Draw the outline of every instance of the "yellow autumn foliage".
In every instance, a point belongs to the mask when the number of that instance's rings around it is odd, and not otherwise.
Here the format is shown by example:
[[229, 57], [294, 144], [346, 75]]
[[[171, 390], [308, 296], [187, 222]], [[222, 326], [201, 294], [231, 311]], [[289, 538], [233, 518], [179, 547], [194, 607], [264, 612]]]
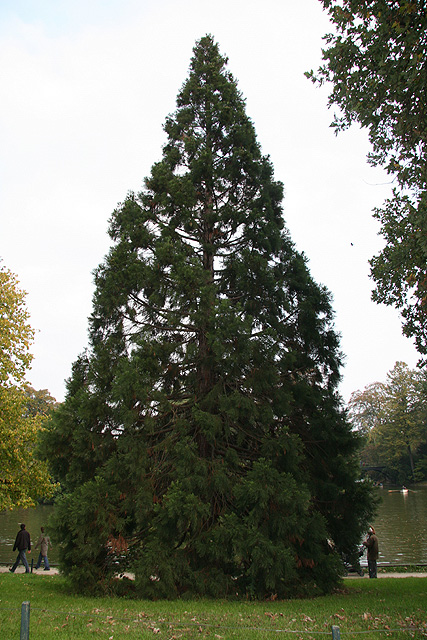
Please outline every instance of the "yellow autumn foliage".
[[28, 415], [26, 408], [26, 395], [22, 386], [25, 382], [25, 375], [33, 357], [29, 350], [35, 333], [28, 322], [29, 316], [25, 303], [26, 293], [19, 288], [19, 283], [16, 276], [6, 268], [0, 266], [0, 510], [33, 506], [38, 499], [51, 496], [55, 488], [51, 481], [45, 462], [38, 460], [35, 456], [38, 435], [47, 416], [39, 415]]
[[35, 451], [38, 435], [46, 419], [44, 415], [30, 416], [25, 416], [26, 398], [24, 393], [17, 387], [0, 387], [0, 510], [18, 507], [32, 507], [38, 499], [51, 496], [55, 488], [50, 479], [46, 463], [35, 458]]
[[34, 331], [28, 323], [29, 317], [25, 302], [26, 292], [20, 289], [17, 276], [7, 269], [1, 266], [0, 271], [0, 384], [9, 384], [13, 381], [20, 383], [23, 379], [33, 357], [29, 351], [34, 335]]

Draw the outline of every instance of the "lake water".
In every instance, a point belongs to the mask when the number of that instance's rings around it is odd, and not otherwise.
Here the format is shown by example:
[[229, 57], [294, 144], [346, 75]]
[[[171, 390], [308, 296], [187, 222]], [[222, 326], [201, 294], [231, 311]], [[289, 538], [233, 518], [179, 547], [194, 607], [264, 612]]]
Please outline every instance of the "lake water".
[[382, 500], [378, 514], [373, 523], [379, 541], [380, 553], [379, 562], [393, 564], [427, 564], [427, 486], [415, 486], [409, 489], [408, 493], [403, 493], [397, 489], [391, 489], [387, 487], [378, 490]]
[[[0, 512], [0, 563], [12, 563], [16, 558], [17, 552], [12, 551], [14, 542], [21, 523], [25, 523], [28, 530], [31, 536], [31, 544], [35, 545], [40, 535], [40, 527], [44, 525], [46, 534], [49, 535], [48, 520], [53, 511], [54, 507], [49, 505], [41, 505], [32, 509], [18, 509], [11, 511], [6, 511]], [[58, 551], [55, 544], [48, 552], [49, 563], [58, 563]], [[26, 555], [30, 563], [32, 558], [36, 563], [40, 549], [38, 549]]]
[[[380, 550], [379, 562], [383, 564], [427, 564], [427, 486], [414, 486], [407, 494], [403, 494], [396, 488], [377, 489], [382, 500], [377, 517], [372, 523], [375, 528], [379, 540]], [[0, 563], [8, 563], [15, 560], [16, 554], [12, 552], [13, 544], [22, 521], [31, 535], [32, 544], [35, 544], [40, 534], [40, 527], [44, 525], [48, 534], [48, 519], [55, 507], [43, 505], [33, 509], [19, 509], [12, 512], [0, 512]], [[49, 561], [55, 564], [58, 560], [57, 548], [55, 546], [49, 552]], [[36, 560], [38, 556], [38, 550], [28, 556]], [[367, 563], [365, 557], [361, 564]]]

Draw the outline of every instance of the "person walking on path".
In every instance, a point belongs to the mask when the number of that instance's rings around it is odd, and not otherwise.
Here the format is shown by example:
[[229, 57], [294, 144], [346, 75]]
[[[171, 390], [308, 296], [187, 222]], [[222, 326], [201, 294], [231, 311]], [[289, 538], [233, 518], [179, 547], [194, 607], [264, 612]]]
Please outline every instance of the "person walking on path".
[[51, 548], [52, 546], [49, 536], [45, 535], [44, 528], [45, 527], [41, 527], [41, 534], [34, 548], [37, 549], [40, 545], [40, 551], [39, 555], [35, 569], [39, 569], [43, 559], [44, 563], [44, 571], [50, 570], [50, 568], [47, 554], [49, 546], [49, 544]]
[[369, 578], [377, 578], [377, 561], [379, 553], [379, 548], [378, 539], [375, 533], [375, 529], [371, 526], [368, 531], [368, 535], [367, 540], [363, 542], [363, 545], [367, 547], [367, 555], [369, 574]]
[[16, 560], [13, 566], [8, 570], [14, 573], [16, 569], [20, 562], [22, 562], [25, 568], [25, 572], [28, 573], [30, 572], [29, 567], [26, 556], [26, 551], [31, 552], [31, 543], [30, 536], [29, 532], [25, 528], [25, 524], [20, 525], [20, 530], [17, 534], [13, 549], [13, 551], [18, 550], [18, 555]]

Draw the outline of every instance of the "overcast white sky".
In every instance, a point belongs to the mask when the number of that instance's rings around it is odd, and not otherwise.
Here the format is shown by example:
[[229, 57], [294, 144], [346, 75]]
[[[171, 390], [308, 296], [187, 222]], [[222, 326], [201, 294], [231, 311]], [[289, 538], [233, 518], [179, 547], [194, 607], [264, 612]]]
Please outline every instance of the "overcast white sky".
[[46, 388], [61, 401], [72, 363], [87, 344], [87, 319], [92, 309], [93, 272], [108, 250], [107, 220], [129, 189], [139, 191], [152, 164], [161, 158], [164, 118], [175, 109], [175, 98], [187, 75], [194, 42], [207, 33], [214, 35], [245, 98], [264, 153], [271, 155], [276, 178], [285, 183], [284, 217], [297, 248], [306, 254], [313, 277], [333, 293], [337, 329], [341, 334], [346, 361], [341, 389], [345, 401], [353, 391], [384, 377], [398, 359], [415, 366], [418, 358], [412, 343], [402, 336], [398, 311], [372, 303], [368, 260], [383, 246], [370, 211], [392, 192], [387, 176], [366, 164], [367, 134], [355, 128], [337, 137], [329, 127], [333, 114], [326, 108], [328, 89], [316, 89], [304, 76], [304, 71], [319, 66], [323, 36], [331, 28], [318, 0], [131, 0], [3, 0], [0, 5], [0, 255], [5, 265], [18, 275], [22, 286], [28, 293], [27, 304], [36, 333], [29, 380], [36, 389]]

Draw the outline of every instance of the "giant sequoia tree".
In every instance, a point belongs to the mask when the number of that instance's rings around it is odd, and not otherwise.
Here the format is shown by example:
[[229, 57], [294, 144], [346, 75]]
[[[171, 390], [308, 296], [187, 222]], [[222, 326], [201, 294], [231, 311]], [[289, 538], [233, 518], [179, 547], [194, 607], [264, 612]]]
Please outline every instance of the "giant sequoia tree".
[[56, 476], [64, 484], [65, 496], [57, 511], [56, 535], [62, 540], [61, 566], [79, 589], [110, 589], [114, 573], [133, 570], [139, 595], [173, 597], [183, 593], [277, 595], [329, 589], [338, 581], [338, 550], [356, 545], [370, 512], [367, 488], [357, 484], [356, 441], [344, 416], [336, 389], [339, 378], [340, 354], [328, 292], [312, 281], [303, 256], [297, 253], [284, 226], [281, 206], [283, 188], [273, 177], [272, 164], [262, 153], [240, 92], [212, 38], [207, 35], [195, 47], [188, 78], [177, 97], [177, 111], [165, 121], [166, 140], [162, 160], [154, 165], [141, 194], [130, 194], [111, 216], [112, 249], [97, 271], [93, 313], [90, 322], [90, 348], [74, 365], [66, 400], [57, 413], [45, 445]]

